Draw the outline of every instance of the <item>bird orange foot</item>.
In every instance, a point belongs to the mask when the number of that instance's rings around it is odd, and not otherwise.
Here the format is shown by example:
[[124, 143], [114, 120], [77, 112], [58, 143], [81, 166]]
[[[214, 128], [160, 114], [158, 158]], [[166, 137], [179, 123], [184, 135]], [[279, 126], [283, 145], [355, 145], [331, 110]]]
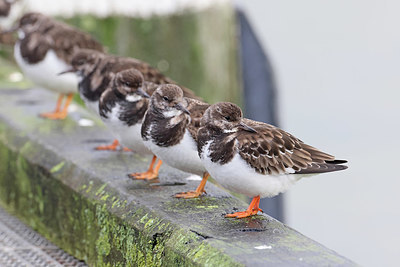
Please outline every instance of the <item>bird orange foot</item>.
[[259, 208], [260, 196], [255, 196], [246, 211], [239, 212], [235, 212], [235, 213], [225, 215], [225, 217], [230, 218], [244, 218], [249, 217], [255, 215], [260, 211], [262, 212], [263, 211]]
[[[111, 145], [107, 145], [99, 146], [94, 149], [99, 150], [105, 150], [116, 151], [118, 147], [120, 147], [121, 146], [118, 140], [115, 139]], [[133, 151], [131, 149], [124, 147], [123, 146], [122, 151], [127, 152]]]
[[57, 111], [59, 112], [54, 112], [42, 113], [39, 115], [40, 117], [53, 120], [58, 120], [65, 119], [67, 116], [67, 112], [63, 112]]
[[157, 173], [153, 171], [145, 171], [147, 172], [139, 173], [134, 173], [128, 174], [129, 177], [133, 179], [140, 180], [150, 180], [154, 179], [158, 177], [158, 171]]
[[128, 174], [128, 178], [129, 177], [133, 179], [144, 180], [150, 180], [154, 179], [158, 177], [158, 173], [160, 168], [162, 164], [162, 162], [160, 159], [158, 162], [156, 166], [157, 167], [154, 167], [157, 157], [155, 156], [153, 156], [153, 158], [148, 170], [146, 172], [140, 173], [136, 173]]
[[249, 217], [255, 215], [260, 211], [262, 212], [262, 210], [260, 209], [256, 209], [258, 210], [254, 210], [248, 211], [248, 210], [240, 212], [237, 212], [230, 214], [225, 215], [225, 217], [230, 218], [244, 218]]
[[116, 138], [111, 145], [105, 145], [99, 146], [94, 149], [99, 150], [107, 150], [116, 151], [117, 149], [120, 145], [118, 140]]
[[72, 100], [73, 96], [72, 92], [71, 94], [68, 94], [67, 99], [64, 106], [62, 110], [61, 109], [62, 101], [64, 97], [64, 94], [60, 94], [58, 99], [57, 102], [56, 108], [54, 112], [42, 113], [41, 112], [40, 117], [49, 119], [54, 120], [59, 120], [64, 119], [67, 117], [68, 111], [68, 107], [70, 104]]
[[185, 199], [196, 198], [207, 192], [204, 189], [206, 183], [209, 176], [208, 172], [204, 173], [203, 178], [200, 184], [195, 191], [191, 191], [178, 193], [173, 196], [176, 198], [183, 198]]
[[196, 190], [197, 191], [192, 191], [177, 193], [173, 196], [176, 198], [183, 198], [185, 199], [196, 198], [200, 196], [204, 193], [206, 193], [205, 191], [199, 192]]

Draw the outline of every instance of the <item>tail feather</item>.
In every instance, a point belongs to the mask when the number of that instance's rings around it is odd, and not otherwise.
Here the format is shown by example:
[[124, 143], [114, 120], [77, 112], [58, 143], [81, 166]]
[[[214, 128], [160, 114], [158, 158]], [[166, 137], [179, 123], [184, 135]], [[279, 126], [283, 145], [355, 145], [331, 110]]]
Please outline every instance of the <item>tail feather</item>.
[[348, 162], [346, 161], [348, 160], [334, 160], [330, 161], [326, 161], [325, 163], [313, 163], [308, 167], [304, 169], [302, 169], [296, 172], [298, 174], [313, 174], [331, 172], [337, 171], [344, 170], [348, 168], [348, 166], [344, 165], [340, 165]]

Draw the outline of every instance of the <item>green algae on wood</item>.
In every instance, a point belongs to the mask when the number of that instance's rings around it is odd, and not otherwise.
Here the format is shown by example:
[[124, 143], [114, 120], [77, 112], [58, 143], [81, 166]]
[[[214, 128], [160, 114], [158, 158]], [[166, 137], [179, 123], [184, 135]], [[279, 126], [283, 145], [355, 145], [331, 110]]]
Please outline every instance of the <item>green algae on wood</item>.
[[[160, 266], [164, 264], [180, 263], [190, 266], [196, 262], [200, 263], [204, 259], [198, 255], [193, 259], [187, 258], [173, 247], [169, 249], [166, 255], [164, 245], [173, 231], [173, 227], [168, 223], [164, 223], [149, 213], [142, 216], [140, 210], [138, 215], [142, 218], [137, 220], [142, 226], [143, 230], [134, 227], [129, 223], [111, 214], [106, 205], [90, 201], [56, 180], [50, 180], [39, 166], [29, 164], [21, 154], [11, 151], [0, 142], [0, 151], [1, 159], [10, 163], [4, 169], [5, 165], [0, 169], [1, 181], [7, 180], [6, 185], [1, 182], [1, 189], [8, 188], [7, 193], [3, 191], [1, 195], [1, 202], [11, 208], [27, 223], [36, 230], [71, 254], [86, 261], [90, 264], [98, 265], [123, 266], [129, 265], [146, 266]], [[106, 188], [103, 184], [96, 192], [91, 191], [94, 196]], [[187, 239], [183, 231], [180, 237]], [[16, 181], [10, 189], [11, 180]], [[215, 249], [209, 248], [210, 252]], [[228, 262], [225, 258], [224, 262]]]
[[[242, 220], [224, 219], [223, 214], [231, 211], [232, 207], [245, 208], [245, 203], [229, 196], [210, 183], [207, 187], [208, 195], [195, 199], [184, 200], [171, 198], [174, 192], [192, 189], [195, 183], [188, 181], [186, 186], [153, 186], [145, 181], [134, 181], [126, 177], [127, 170], [146, 169], [148, 160], [144, 162], [134, 155], [123, 153], [93, 153], [93, 143], [86, 143], [87, 138], [102, 138], [102, 127], [81, 128], [75, 120], [68, 120], [65, 127], [56, 127], [61, 122], [55, 122], [51, 132], [34, 129], [44, 124], [43, 120], [32, 114], [39, 113], [40, 106], [34, 107], [13, 105], [18, 99], [40, 97], [43, 104], [51, 101], [56, 97], [46, 90], [35, 89], [13, 94], [3, 91], [7, 98], [0, 97], [0, 163], [0, 203], [15, 211], [19, 217], [47, 238], [68, 252], [92, 265], [107, 266], [153, 266], [178, 265], [191, 266], [198, 265], [229, 266], [271, 264], [294, 265], [300, 257], [303, 263], [309, 265], [337, 265], [352, 266], [351, 262], [271, 218], [261, 215]], [[184, 179], [185, 175], [164, 167], [160, 180]], [[254, 248], [266, 244], [272, 248], [266, 252]], [[83, 115], [78, 107], [78, 115]]]
[[64, 166], [65, 162], [63, 161], [61, 162], [50, 169], [50, 172], [53, 173], [60, 171], [63, 166]]

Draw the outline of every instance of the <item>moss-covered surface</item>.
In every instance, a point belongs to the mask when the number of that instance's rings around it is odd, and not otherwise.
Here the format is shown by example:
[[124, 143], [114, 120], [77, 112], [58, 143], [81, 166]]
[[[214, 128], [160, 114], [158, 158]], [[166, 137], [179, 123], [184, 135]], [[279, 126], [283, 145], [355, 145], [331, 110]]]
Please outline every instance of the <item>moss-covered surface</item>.
[[[67, 177], [76, 171], [75, 167], [62, 161], [49, 170], [27, 160], [41, 149], [31, 141], [22, 140], [9, 140], [9, 134], [16, 134], [8, 132], [4, 124], [0, 124], [0, 132], [1, 136], [0, 149], [0, 198], [1, 202], [16, 213], [29, 225], [59, 246], [76, 257], [85, 260], [88, 264], [103, 266], [154, 266], [169, 265], [190, 266], [209, 262], [216, 266], [236, 265], [229, 257], [220, 254], [218, 250], [207, 244], [202, 243], [199, 237], [192, 233], [182, 230], [168, 221], [164, 220], [144, 207], [137, 207], [119, 199], [117, 195], [112, 196], [106, 189], [107, 184], [97, 186], [92, 182], [82, 185], [77, 192], [51, 175], [62, 172]], [[10, 141], [16, 141], [21, 146], [16, 152], [6, 145]]]
[[224, 218], [222, 215], [235, 209], [246, 209], [246, 204], [232, 197], [210, 183], [205, 187], [209, 195], [196, 199], [187, 200], [171, 198], [174, 193], [194, 189], [199, 183], [185, 180], [186, 175], [162, 165], [159, 180], [150, 182], [129, 180], [126, 173], [146, 170], [150, 159], [132, 153], [96, 152], [92, 149], [97, 143], [106, 142], [112, 139], [102, 126], [96, 124], [92, 127], [82, 127], [77, 123], [81, 117], [91, 118], [86, 112], [79, 108], [63, 121], [51, 121], [40, 119], [37, 115], [41, 110], [53, 105], [56, 95], [44, 90], [0, 90], [0, 203], [13, 211], [25, 222], [64, 250], [92, 265], [107, 266], [193, 266], [232, 266], [241, 265], [256, 266], [269, 265], [292, 266], [296, 265], [315, 266], [350, 266], [354, 263], [264, 214], [241, 220]]
[[[227, 266], [232, 264], [231, 260], [210, 246], [201, 243], [196, 235], [177, 229], [170, 222], [166, 222], [142, 208], [134, 211], [129, 209], [123, 203], [119, 203], [115, 198], [112, 204], [101, 195], [101, 187], [96, 191], [92, 191], [93, 195], [99, 198], [90, 200], [52, 178], [49, 172], [34, 164], [30, 164], [24, 157], [24, 153], [15, 153], [0, 143], [1, 162], [7, 161], [0, 168], [1, 185], [0, 189], [2, 202], [17, 213], [32, 227], [73, 255], [93, 265], [132, 266], [160, 266], [164, 264], [175, 264], [187, 266], [204, 263], [210, 260], [210, 253], [219, 257], [211, 262], [217, 266]], [[118, 212], [121, 216], [117, 216], [109, 211], [110, 206], [114, 212]], [[90, 195], [91, 190], [81, 189]], [[190, 246], [189, 241], [193, 242]]]

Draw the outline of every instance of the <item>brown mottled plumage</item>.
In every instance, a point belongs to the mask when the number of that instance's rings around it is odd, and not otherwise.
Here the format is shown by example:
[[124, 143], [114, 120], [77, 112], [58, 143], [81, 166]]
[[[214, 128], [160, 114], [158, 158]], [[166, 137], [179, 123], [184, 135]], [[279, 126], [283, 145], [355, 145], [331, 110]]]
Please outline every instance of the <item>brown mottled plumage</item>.
[[201, 162], [197, 152], [197, 132], [200, 126], [200, 121], [209, 104], [197, 100], [184, 97], [183, 92], [179, 86], [171, 84], [162, 85], [155, 91], [150, 99], [150, 104], [142, 125], [142, 137], [145, 145], [158, 157], [169, 165], [183, 171], [199, 175], [203, 175], [203, 179], [198, 188], [194, 191], [180, 193], [174, 196], [185, 198], [194, 198], [199, 196], [205, 192], [204, 187], [209, 176]]
[[[108, 84], [116, 73], [124, 70], [133, 68], [141, 72], [146, 82], [150, 82], [156, 84], [177, 83], [160, 72], [158, 69], [154, 68], [147, 63], [134, 58], [122, 57], [111, 55], [85, 49], [80, 49], [74, 56], [72, 60], [72, 71], [75, 71], [82, 78], [79, 87], [79, 91], [82, 97], [87, 101], [92, 102], [97, 101], [108, 86]], [[197, 98], [193, 92], [187, 88], [183, 88], [185, 95], [192, 98]]]
[[[151, 103], [142, 127], [142, 136], [145, 140], [151, 136], [154, 138], [154, 142], [161, 146], [172, 146], [177, 144], [183, 139], [186, 128], [193, 138], [197, 143], [197, 131], [200, 126], [200, 121], [205, 111], [210, 105], [195, 99], [184, 97], [180, 87], [172, 84], [166, 84], [157, 89], [156, 94], [151, 99]], [[183, 100], [183, 105], [190, 113], [190, 115], [182, 112], [172, 117], [168, 118], [163, 115], [163, 112], [171, 111], [171, 110], [176, 109], [176, 104]], [[153, 124], [152, 133], [148, 132], [147, 131], [152, 123]], [[168, 101], [164, 100], [164, 98], [170, 99]]]
[[[149, 95], [153, 93], [156, 87], [154, 83], [144, 81], [144, 76], [136, 69], [133, 68], [117, 72], [108, 87], [101, 96], [99, 103], [99, 111], [101, 119], [113, 134], [116, 139], [120, 141], [122, 145], [140, 154], [152, 154], [144, 145], [140, 134], [143, 117], [148, 108]], [[161, 161], [154, 167], [156, 157], [154, 157], [147, 172], [141, 173], [132, 173], [127, 176], [136, 179], [155, 179], [158, 175], [158, 171], [163, 161]]]
[[[219, 103], [220, 113], [215, 108], [214, 112], [217, 118], [226, 122], [219, 122], [221, 130], [227, 129], [231, 132], [225, 133], [222, 132], [217, 136], [223, 139], [214, 145], [219, 147], [214, 150], [219, 152], [214, 154], [214, 160], [224, 164], [230, 161], [234, 157], [236, 150], [244, 161], [246, 161], [255, 171], [261, 174], [287, 174], [289, 169], [293, 169], [295, 173], [303, 174], [327, 172], [346, 169], [347, 167], [339, 164], [347, 162], [342, 160], [335, 160], [335, 157], [319, 150], [303, 142], [299, 139], [281, 129], [269, 124], [248, 119], [242, 119], [242, 114], [240, 110], [237, 106], [231, 103]], [[234, 128], [242, 121], [246, 125], [251, 127], [256, 132], [252, 132], [242, 128]], [[204, 119], [203, 124], [204, 124], [203, 133], [208, 126], [211, 130], [215, 124], [210, 125], [211, 122]], [[202, 140], [202, 145], [206, 140]], [[204, 135], [203, 139], [208, 137]]]
[[261, 197], [272, 197], [285, 191], [299, 179], [308, 174], [313, 174], [343, 170], [348, 167], [340, 164], [348, 162], [344, 160], [335, 160], [334, 156], [325, 153], [305, 143], [288, 133], [272, 125], [243, 118], [240, 108], [234, 104], [226, 102], [222, 102], [210, 106], [206, 111], [201, 121], [201, 126], [198, 132], [198, 152], [204, 166], [213, 178], [223, 186], [235, 192], [241, 193], [254, 198], [246, 211], [226, 215], [226, 217], [242, 218], [254, 215], [261, 211], [259, 204]]
[[[142, 122], [145, 113], [148, 107], [148, 97], [153, 93], [156, 88], [156, 84], [145, 82], [142, 74], [135, 69], [128, 69], [118, 73], [104, 92], [101, 97], [99, 103], [99, 113], [101, 118], [107, 120], [111, 115], [113, 109], [118, 105], [119, 107], [118, 119], [122, 125], [131, 126]], [[130, 102], [126, 98], [133, 95], [138, 95], [143, 96], [140, 100]]]
[[[78, 48], [87, 48], [102, 51], [103, 49], [102, 45], [95, 40], [88, 34], [39, 13], [27, 13], [21, 17], [17, 25], [9, 31], [17, 30], [18, 34], [18, 39], [14, 47], [14, 56], [18, 64], [26, 77], [33, 81], [37, 85], [59, 93], [59, 97], [54, 112], [41, 113], [39, 116], [50, 119], [64, 119], [68, 113], [68, 107], [72, 100], [74, 94], [78, 88], [78, 80], [76, 75], [70, 74], [59, 76], [59, 73], [63, 71], [70, 66], [73, 55]], [[64, 106], [62, 106], [64, 96], [67, 96]]]
[[292, 168], [297, 173], [318, 173], [327, 172], [344, 169], [345, 166], [336, 164], [345, 162], [339, 161], [335, 161], [335, 157], [306, 144], [299, 139], [288, 133], [274, 126], [264, 123], [244, 119], [244, 123], [250, 126], [258, 132], [256, 133], [251, 133], [243, 131], [237, 136], [239, 154], [258, 172], [264, 174], [281, 174], [285, 173], [287, 168]]
[[18, 29], [24, 33], [20, 41], [21, 56], [30, 64], [32, 64], [42, 61], [48, 50], [53, 49], [57, 56], [68, 64], [70, 64], [75, 51], [80, 48], [85, 48], [99, 51], [103, 51], [103, 46], [90, 35], [77, 29], [39, 13], [27, 13], [19, 20]]

